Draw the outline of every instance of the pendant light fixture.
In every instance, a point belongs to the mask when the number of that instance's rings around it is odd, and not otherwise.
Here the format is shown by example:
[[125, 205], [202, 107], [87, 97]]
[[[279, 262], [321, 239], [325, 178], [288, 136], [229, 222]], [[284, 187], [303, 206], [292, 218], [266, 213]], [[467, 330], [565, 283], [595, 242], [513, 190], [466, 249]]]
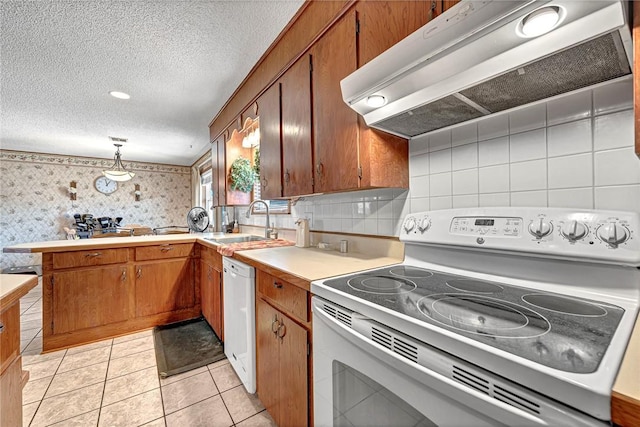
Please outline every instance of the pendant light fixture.
[[[114, 158], [115, 163], [113, 165], [109, 170], [105, 170], [101, 173], [109, 179], [115, 181], [127, 181], [131, 179], [135, 176], [135, 173], [127, 171], [121, 160], [120, 148], [123, 144], [113, 144], [116, 148], [116, 152]], [[112, 140], [117, 140], [121, 142], [126, 142], [126, 139], [115, 138], [111, 137]]]

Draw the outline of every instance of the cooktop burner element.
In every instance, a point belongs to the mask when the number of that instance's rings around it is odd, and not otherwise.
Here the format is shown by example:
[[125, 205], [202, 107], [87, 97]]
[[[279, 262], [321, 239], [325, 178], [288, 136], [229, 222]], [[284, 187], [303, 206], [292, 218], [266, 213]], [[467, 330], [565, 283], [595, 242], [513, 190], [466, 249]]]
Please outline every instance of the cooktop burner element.
[[469, 279], [454, 279], [446, 282], [447, 285], [456, 290], [460, 291], [477, 293], [486, 294], [490, 294], [500, 292], [504, 289], [502, 286], [494, 283], [479, 280]]
[[[596, 371], [624, 312], [622, 308], [609, 304], [538, 291], [533, 289], [460, 276], [411, 266], [394, 266], [346, 277], [326, 280], [324, 285], [437, 327], [444, 328], [472, 339], [555, 369], [576, 373], [588, 373]], [[398, 274], [405, 274], [412, 279], [402, 277]]]
[[406, 293], [414, 291], [417, 287], [416, 283], [410, 280], [397, 277], [363, 275], [365, 276], [357, 276], [352, 278], [347, 281], [348, 286], [352, 289], [361, 292], [376, 294], [397, 294]]
[[530, 305], [559, 313], [579, 316], [594, 317], [601, 317], [607, 315], [607, 310], [602, 306], [568, 297], [554, 295], [540, 294], [527, 294], [522, 296], [522, 300]]
[[426, 316], [444, 325], [470, 333], [503, 338], [533, 338], [546, 334], [550, 329], [549, 323], [545, 318], [534, 311], [524, 306], [483, 296], [458, 294], [434, 294], [420, 299], [417, 303], [418, 309]]

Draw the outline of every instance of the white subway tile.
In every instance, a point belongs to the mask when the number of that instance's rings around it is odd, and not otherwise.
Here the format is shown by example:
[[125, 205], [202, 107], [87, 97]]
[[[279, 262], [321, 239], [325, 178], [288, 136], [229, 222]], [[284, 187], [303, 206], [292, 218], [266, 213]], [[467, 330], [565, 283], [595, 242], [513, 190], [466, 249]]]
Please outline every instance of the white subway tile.
[[409, 155], [412, 156], [416, 154], [424, 153], [429, 151], [429, 135], [423, 135], [410, 139], [408, 143], [409, 145]]
[[393, 203], [390, 199], [385, 201], [378, 201], [378, 209], [377, 214], [379, 219], [392, 219], [393, 217]]
[[593, 209], [594, 205], [593, 194], [594, 192], [592, 187], [587, 187], [585, 188], [578, 188], [554, 190], [549, 190], [548, 197], [549, 207], [573, 208], [582, 209]]
[[511, 195], [511, 206], [522, 207], [547, 207], [547, 193], [546, 189], [541, 191], [534, 191], [512, 192]]
[[539, 129], [516, 134], [510, 134], [510, 162], [516, 162], [546, 158], [546, 129]]
[[416, 198], [423, 197], [428, 197], [430, 193], [429, 194], [430, 182], [430, 176], [421, 176], [419, 177], [411, 178], [410, 180], [411, 196]]
[[355, 219], [363, 219], [365, 215], [365, 208], [364, 206], [365, 202], [353, 202], [352, 205], [352, 213], [351, 217]]
[[640, 212], [640, 185], [630, 185], [628, 186], [596, 187], [595, 190], [595, 208], [605, 210], [618, 210], [636, 212]]
[[478, 138], [478, 134], [477, 123], [474, 123], [462, 125], [451, 129], [451, 133], [452, 147], [477, 142]]
[[430, 175], [429, 188], [429, 194], [432, 198], [439, 196], [447, 196], [451, 195], [451, 172], [445, 173]]
[[478, 166], [478, 145], [474, 143], [455, 147], [452, 150], [452, 170], [458, 170], [465, 169], [474, 168]]
[[452, 172], [452, 195], [459, 195], [478, 194], [478, 169], [474, 169]]
[[378, 200], [381, 201], [388, 201], [393, 200], [394, 196], [394, 192], [393, 189], [389, 188], [382, 188], [378, 189]]
[[637, 158], [633, 147], [607, 151], [595, 152], [595, 186], [635, 184], [640, 184], [640, 159]]
[[634, 118], [633, 109], [620, 112], [601, 116], [595, 118], [594, 133], [594, 151], [598, 151], [615, 148], [630, 147], [634, 145]]
[[479, 199], [477, 194], [472, 194], [470, 195], [457, 195], [452, 196], [452, 207], [456, 208], [479, 207]]
[[523, 162], [510, 164], [510, 187], [511, 191], [518, 191], [541, 190], [547, 188], [547, 163], [546, 159]]
[[350, 218], [343, 218], [341, 221], [341, 231], [344, 232], [352, 232], [353, 228], [353, 220]]
[[509, 165], [497, 165], [499, 166], [494, 166], [479, 168], [479, 193], [492, 193], [509, 192]]
[[513, 134], [546, 127], [546, 104], [542, 103], [536, 105], [517, 110], [509, 113], [509, 130], [510, 134]]
[[481, 167], [509, 163], [509, 137], [503, 137], [490, 140], [478, 142], [478, 165]]
[[451, 149], [447, 149], [431, 153], [430, 154], [430, 163], [429, 169], [431, 174], [434, 174], [451, 171]]
[[549, 181], [548, 186], [549, 189], [567, 188], [593, 186], [593, 157], [592, 153], [586, 153], [577, 155], [552, 158], [548, 159], [548, 177]]
[[549, 126], [590, 117], [592, 108], [591, 101], [591, 90], [585, 90], [580, 92], [569, 95], [547, 102], [547, 123]]
[[352, 227], [353, 233], [362, 234], [364, 234], [365, 230], [364, 225], [364, 219], [353, 219], [352, 222]]
[[376, 219], [366, 218], [364, 221], [364, 234], [377, 235], [378, 233], [378, 220]]
[[352, 217], [352, 204], [349, 202], [344, 202], [339, 205], [340, 207], [340, 218], [347, 218], [351, 219]]
[[408, 214], [410, 210], [410, 203], [411, 205], [410, 199], [405, 198], [401, 199], [394, 199], [392, 203], [393, 214], [393, 218], [400, 219], [404, 218]]
[[633, 80], [630, 75], [627, 79], [602, 86], [593, 90], [594, 108], [595, 115], [621, 110], [627, 108], [633, 108]]
[[591, 119], [588, 119], [579, 121], [568, 123], [548, 128], [547, 133], [548, 155], [550, 157], [560, 156], [592, 151]]
[[492, 116], [482, 120], [477, 123], [478, 127], [478, 140], [483, 141], [508, 135], [509, 131], [509, 114], [499, 114], [501, 115]]
[[424, 198], [412, 198], [410, 201], [410, 212], [413, 213], [428, 211], [430, 210], [430, 198], [426, 197]]
[[431, 207], [431, 210], [452, 209], [452, 197], [450, 196], [445, 196], [443, 197], [431, 197], [430, 203]]
[[487, 194], [479, 194], [479, 207], [505, 207], [510, 206], [510, 193], [489, 193]]
[[393, 236], [396, 234], [395, 229], [396, 221], [389, 219], [378, 219], [377, 234], [385, 236]]
[[432, 152], [441, 150], [451, 148], [451, 130], [445, 130], [443, 131], [436, 131], [430, 134], [429, 135], [429, 151]]

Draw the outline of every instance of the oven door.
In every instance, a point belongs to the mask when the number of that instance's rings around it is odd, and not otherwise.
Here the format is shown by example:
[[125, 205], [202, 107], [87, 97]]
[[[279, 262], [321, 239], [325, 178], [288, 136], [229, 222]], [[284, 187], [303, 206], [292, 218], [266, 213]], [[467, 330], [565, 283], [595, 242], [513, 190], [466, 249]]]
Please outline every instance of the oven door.
[[[318, 297], [313, 297], [313, 344], [314, 422], [317, 427], [332, 426], [417, 426], [422, 427], [445, 426], [549, 426], [561, 421], [557, 418], [551, 422], [491, 398], [391, 351], [350, 327], [352, 319], [337, 310], [336, 306]], [[433, 357], [434, 363], [441, 366], [454, 363], [446, 353], [436, 351]], [[568, 416], [564, 425], [593, 425], [577, 423]], [[353, 322], [359, 321], [357, 317], [371, 321], [353, 312]]]

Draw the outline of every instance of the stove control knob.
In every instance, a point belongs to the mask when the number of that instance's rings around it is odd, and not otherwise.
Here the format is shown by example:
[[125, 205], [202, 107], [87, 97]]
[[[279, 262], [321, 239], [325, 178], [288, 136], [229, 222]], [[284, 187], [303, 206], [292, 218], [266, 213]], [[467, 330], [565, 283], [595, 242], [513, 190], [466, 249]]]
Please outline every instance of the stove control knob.
[[424, 217], [419, 221], [417, 225], [418, 229], [421, 233], [423, 233], [429, 229], [431, 225], [430, 221], [428, 217]]
[[406, 232], [407, 233], [411, 232], [415, 227], [416, 225], [416, 221], [414, 217], [409, 217], [405, 220], [404, 227], [404, 228]]
[[586, 236], [588, 230], [585, 224], [578, 221], [574, 220], [564, 224], [561, 230], [561, 234], [570, 241], [574, 242], [583, 238]]
[[538, 239], [540, 239], [548, 235], [552, 232], [553, 228], [552, 224], [544, 219], [546, 218], [541, 218], [538, 220], [533, 220], [529, 226], [529, 232]]
[[598, 228], [597, 233], [598, 237], [604, 242], [608, 244], [613, 247], [615, 247], [619, 244], [624, 242], [629, 238], [629, 233], [627, 229], [621, 225], [614, 222], [609, 223]]

